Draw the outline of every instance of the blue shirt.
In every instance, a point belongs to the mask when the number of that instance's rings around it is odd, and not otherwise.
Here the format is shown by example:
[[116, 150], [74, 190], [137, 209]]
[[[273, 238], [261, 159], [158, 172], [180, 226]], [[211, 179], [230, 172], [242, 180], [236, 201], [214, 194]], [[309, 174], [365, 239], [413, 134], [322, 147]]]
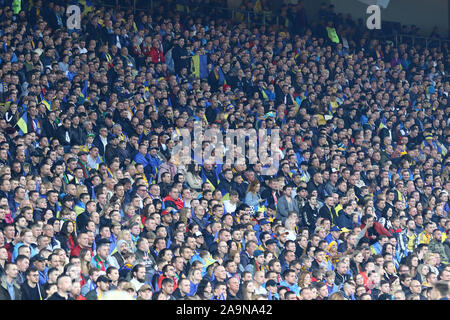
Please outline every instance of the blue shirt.
[[289, 285], [285, 280], [280, 283], [280, 286], [284, 286], [288, 288], [289, 288], [289, 290], [293, 292], [297, 295], [299, 295], [300, 291], [300, 287], [295, 283], [293, 285]]
[[15, 294], [14, 285], [9, 283], [5, 278], [5, 283], [6, 283], [9, 294], [10, 294], [11, 300], [15, 300]]

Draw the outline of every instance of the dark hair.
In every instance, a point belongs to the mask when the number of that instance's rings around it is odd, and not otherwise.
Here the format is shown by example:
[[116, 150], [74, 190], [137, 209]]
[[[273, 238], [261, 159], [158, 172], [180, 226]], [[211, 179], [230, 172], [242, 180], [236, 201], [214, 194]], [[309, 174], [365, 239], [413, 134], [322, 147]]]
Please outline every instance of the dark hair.
[[204, 278], [199, 282], [196, 293], [200, 298], [204, 299], [208, 298], [205, 295], [205, 288], [207, 287], [210, 282], [209, 280]]

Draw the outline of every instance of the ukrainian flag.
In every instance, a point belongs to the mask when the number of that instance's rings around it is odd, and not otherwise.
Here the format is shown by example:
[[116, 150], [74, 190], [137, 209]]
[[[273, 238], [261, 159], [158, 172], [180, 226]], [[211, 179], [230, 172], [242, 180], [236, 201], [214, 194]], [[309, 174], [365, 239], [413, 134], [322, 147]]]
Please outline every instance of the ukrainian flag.
[[208, 78], [207, 57], [206, 55], [197, 55], [199, 54], [192, 56], [191, 63], [191, 71], [195, 78], [205, 79]]
[[44, 104], [49, 111], [53, 111], [51, 109], [51, 102], [47, 101], [46, 99], [42, 99], [41, 103]]
[[270, 118], [274, 118], [276, 116], [274, 112], [272, 111], [269, 112], [264, 115], [264, 119]]
[[22, 135], [26, 134], [28, 133], [27, 122], [27, 112], [25, 112], [19, 120], [18, 119], [17, 125], [19, 128], [19, 134]]

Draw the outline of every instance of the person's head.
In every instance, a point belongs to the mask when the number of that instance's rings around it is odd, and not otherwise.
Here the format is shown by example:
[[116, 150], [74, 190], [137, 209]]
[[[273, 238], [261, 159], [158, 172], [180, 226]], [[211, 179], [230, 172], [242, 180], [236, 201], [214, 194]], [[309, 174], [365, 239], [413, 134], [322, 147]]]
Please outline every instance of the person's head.
[[109, 251], [110, 247], [109, 243], [100, 243], [97, 248], [97, 255], [104, 260], [106, 260], [109, 254]]
[[161, 287], [161, 292], [162, 292], [167, 295], [171, 295], [173, 293], [174, 289], [174, 280], [169, 278], [165, 278], [162, 280]]
[[411, 280], [410, 287], [410, 289], [411, 293], [416, 294], [420, 294], [422, 290], [422, 286], [420, 282], [419, 281], [414, 279], [415, 280]]
[[59, 276], [58, 277], [56, 282], [57, 286], [57, 290], [59, 294], [65, 296], [70, 293], [70, 292], [72, 288], [72, 280], [68, 275], [62, 274]]
[[432, 288], [430, 294], [432, 300], [439, 300], [443, 298], [449, 298], [450, 292], [449, 282], [447, 281], [439, 281], [434, 283]]
[[109, 290], [110, 288], [110, 284], [112, 281], [110, 278], [105, 275], [100, 275], [96, 280], [96, 282], [97, 288], [103, 292], [105, 292]]
[[8, 263], [10, 262], [6, 263], [4, 268], [6, 277], [12, 280], [14, 280], [17, 278], [19, 271], [19, 270], [16, 264], [14, 263]]
[[284, 271], [283, 276], [284, 280], [289, 284], [292, 285], [297, 282], [297, 274], [294, 270], [290, 269], [286, 269], [288, 270]]
[[[312, 287], [305, 287], [300, 290], [300, 300], [304, 300], [308, 301], [309, 300], [313, 300], [313, 292]], [[291, 295], [288, 295], [288, 299], [285, 300], [296, 300], [295, 293], [294, 295], [295, 299], [292, 298]], [[285, 296], [286, 298], [286, 293]]]
[[230, 293], [234, 295], [236, 295], [239, 291], [240, 286], [239, 284], [239, 280], [235, 277], [230, 277], [227, 282], [227, 288]]
[[191, 284], [189, 279], [185, 278], [184, 278], [180, 280], [178, 284], [178, 288], [179, 288], [181, 293], [184, 295], [188, 295], [190, 292], [190, 286]]
[[144, 265], [142, 264], [136, 264], [132, 269], [131, 273], [132, 273], [133, 278], [134, 278], [140, 282], [145, 282], [146, 270]]

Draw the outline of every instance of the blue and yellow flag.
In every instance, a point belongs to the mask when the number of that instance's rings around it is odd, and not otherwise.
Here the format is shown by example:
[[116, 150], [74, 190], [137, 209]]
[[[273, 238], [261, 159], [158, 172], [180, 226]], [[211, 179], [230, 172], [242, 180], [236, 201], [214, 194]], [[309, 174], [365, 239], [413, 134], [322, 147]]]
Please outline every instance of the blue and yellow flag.
[[274, 112], [272, 111], [269, 112], [264, 115], [264, 119], [270, 118], [274, 118], [276, 116]]
[[51, 104], [52, 106], [51, 102], [47, 101], [46, 99], [42, 99], [41, 101], [42, 105], [43, 103], [49, 111], [52, 111]]
[[208, 78], [207, 57], [206, 55], [197, 55], [199, 54], [192, 56], [191, 65], [191, 71], [193, 75], [197, 78], [204, 79]]
[[19, 135], [23, 135], [28, 133], [27, 122], [27, 112], [25, 112], [19, 120], [18, 119], [17, 125], [19, 128]]

